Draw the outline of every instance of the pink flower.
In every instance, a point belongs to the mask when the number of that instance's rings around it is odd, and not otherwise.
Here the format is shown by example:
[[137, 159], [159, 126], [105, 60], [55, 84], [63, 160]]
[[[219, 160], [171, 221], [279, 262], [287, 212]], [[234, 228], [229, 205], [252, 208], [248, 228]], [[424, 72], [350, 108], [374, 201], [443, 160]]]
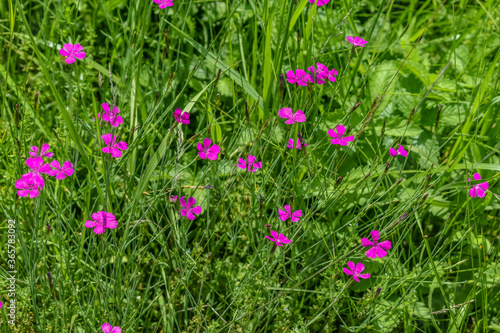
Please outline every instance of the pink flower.
[[374, 258], [379, 257], [381, 258], [386, 256], [387, 254], [386, 250], [389, 250], [391, 247], [391, 243], [389, 240], [383, 241], [379, 243], [379, 231], [375, 230], [371, 232], [372, 241], [366, 238], [362, 238], [362, 246], [365, 247], [371, 247], [366, 253], [366, 255], [370, 258]]
[[321, 6], [328, 4], [330, 0], [309, 0], [309, 3], [313, 3], [312, 4], [316, 3], [318, 7]]
[[4, 307], [3, 306], [3, 304], [0, 300], [0, 308]]
[[348, 275], [352, 275], [354, 280], [358, 282], [360, 282], [359, 278], [368, 279], [372, 275], [368, 274], [360, 274], [365, 268], [364, 264], [362, 263], [357, 263], [355, 266], [354, 262], [350, 261], [349, 260], [348, 265], [349, 269], [343, 268], [344, 272]]
[[85, 52], [83, 51], [83, 47], [79, 44], [74, 45], [70, 43], [66, 44], [64, 44], [63, 48], [59, 50], [59, 53], [63, 56], [67, 57], [64, 61], [68, 64], [70, 64], [75, 62], [75, 58], [80, 59], [84, 59], [85, 57]]
[[300, 210], [298, 210], [292, 213], [291, 211], [291, 207], [290, 205], [286, 205], [284, 206], [285, 210], [278, 210], [280, 220], [285, 221], [290, 218], [291, 218], [292, 222], [297, 222], [299, 221], [301, 216], [302, 216], [302, 211]]
[[106, 228], [113, 229], [117, 227], [116, 217], [112, 213], [101, 211], [92, 214], [92, 220], [87, 220], [85, 223], [85, 227], [90, 228], [94, 228], [94, 233], [98, 234], [102, 234]]
[[103, 153], [109, 153], [115, 158], [122, 156], [122, 152], [119, 150], [126, 150], [127, 148], [127, 143], [123, 141], [116, 143], [116, 136], [113, 134], [109, 133], [101, 136], [107, 146], [107, 147], [102, 148]]
[[104, 103], [101, 105], [104, 111], [104, 113], [100, 113], [98, 114], [98, 118], [100, 118], [104, 121], [110, 122], [111, 126], [115, 127], [119, 127], [119, 125], [123, 123], [123, 118], [117, 114], [121, 112], [120, 111], [119, 108], [113, 105], [111, 111], [108, 103]]
[[402, 155], [403, 157], [407, 157], [408, 152], [404, 149], [402, 145], [400, 145], [397, 150], [397, 151], [393, 148], [391, 147], [389, 150], [390, 155], [394, 157], [398, 155]]
[[192, 197], [187, 198], [189, 199], [188, 200], [187, 204], [184, 198], [186, 197], [182, 196], [180, 199], [181, 207], [181, 215], [186, 217], [190, 220], [194, 220], [196, 218], [195, 214], [197, 215], [201, 214], [202, 210], [201, 206], [197, 206], [193, 207], [196, 202], [196, 199]]
[[50, 147], [47, 143], [43, 143], [41, 150], [40, 148], [36, 146], [33, 146], [29, 149], [32, 150], [28, 153], [32, 156], [35, 157], [46, 157], [51, 158], [53, 155], [53, 153], [47, 151], [51, 148]]
[[59, 161], [55, 160], [50, 163], [50, 165], [53, 169], [47, 172], [51, 176], [55, 176], [57, 180], [58, 179], [63, 179], [67, 176], [71, 176], [74, 173], [73, 164], [68, 161], [64, 162], [62, 168], [58, 162]]
[[44, 180], [41, 174], [47, 174], [51, 169], [49, 163], [43, 164], [43, 157], [30, 157], [32, 158], [27, 158], [26, 163], [29, 168], [30, 166], [30, 172], [22, 175], [27, 177], [26, 179], [33, 179], [33, 184], [39, 186], [42, 190], [44, 186]]
[[270, 237], [266, 235], [265, 237], [273, 242], [275, 242], [277, 246], [282, 246], [287, 243], [291, 243], [291, 240], [286, 237], [282, 234], [275, 231], [271, 231], [271, 235], [274, 237]]
[[170, 196], [169, 199], [170, 202], [174, 202], [174, 204], [177, 200], [178, 196]]
[[203, 147], [201, 143], [198, 143], [197, 146], [199, 153], [199, 157], [202, 159], [218, 160], [218, 155], [220, 151], [220, 147], [219, 146], [214, 144], [215, 145], [210, 146], [212, 142], [213, 141], [209, 138], [205, 138], [203, 141]]
[[[295, 148], [294, 147], [294, 141], [291, 137], [288, 141], [287, 147], [291, 149]], [[300, 150], [302, 147], [302, 146], [299, 139], [297, 139], [295, 147]], [[304, 147], [307, 147], [307, 143], [304, 143]]]
[[33, 198], [37, 196], [38, 196], [40, 190], [39, 186], [34, 184], [33, 179], [33, 178], [28, 175], [24, 174], [22, 178], [16, 181], [15, 186], [18, 189], [17, 194], [22, 197], [26, 197], [29, 196], [29, 198]]
[[329, 70], [328, 67], [320, 63], [317, 63], [317, 67], [311, 66], [307, 69], [313, 74], [312, 76], [315, 80], [317, 84], [323, 84], [325, 83], [327, 79], [332, 82], [336, 82], [336, 77], [334, 76], [338, 75], [338, 73], [336, 69], [332, 68], [332, 70]]
[[[471, 197], [475, 197], [477, 196], [482, 198], [486, 196], [486, 193], [489, 187], [488, 181], [471, 186], [473, 187], [470, 190], [470, 195]], [[475, 173], [473, 177], [474, 177], [474, 180], [481, 180], [481, 176], [477, 173]], [[466, 181], [470, 181], [470, 179], [466, 179]]]
[[311, 82], [313, 82], [310, 74], [301, 69], [296, 69], [295, 74], [293, 70], [291, 70], [286, 73], [288, 83], [294, 84], [296, 83], [300, 86], [307, 86], [307, 82], [313, 83]]
[[186, 125], [190, 123], [189, 116], [190, 114], [187, 112], [182, 113], [182, 110], [178, 108], [176, 109], [175, 109], [173, 113], [175, 120], [179, 123], [185, 124]]
[[287, 124], [293, 124], [296, 122], [304, 122], [306, 121], [306, 117], [303, 112], [304, 111], [298, 110], [294, 113], [293, 112], [291, 108], [286, 107], [281, 109], [280, 109], [278, 113], [280, 117], [287, 119], [289, 119], [284, 123]]
[[359, 37], [355, 36], [356, 37], [347, 36], [346, 39], [347, 39], [349, 43], [353, 44], [355, 46], [364, 47], [367, 46], [363, 44], [369, 43], [368, 42]]
[[162, 9], [173, 6], [173, 0], [153, 0], [154, 3], [159, 4], [159, 8]]
[[343, 146], [347, 146], [348, 142], [350, 142], [354, 140], [354, 136], [343, 137], [344, 134], [346, 129], [343, 125], [337, 125], [336, 130], [332, 129], [328, 129], [328, 135], [333, 138], [331, 141], [332, 144], [339, 144]]
[[122, 331], [122, 329], [121, 328], [117, 326], [113, 327], [109, 324], [107, 323], [105, 323], [101, 326], [103, 333], [121, 333]]
[[256, 159], [256, 157], [252, 155], [249, 155], [248, 158], [248, 170], [247, 167], [247, 161], [246, 161], [242, 158], [239, 159], [238, 163], [238, 167], [242, 169], [246, 169], [250, 172], [254, 172], [261, 168], [262, 167], [262, 163], [261, 161], [254, 163]]

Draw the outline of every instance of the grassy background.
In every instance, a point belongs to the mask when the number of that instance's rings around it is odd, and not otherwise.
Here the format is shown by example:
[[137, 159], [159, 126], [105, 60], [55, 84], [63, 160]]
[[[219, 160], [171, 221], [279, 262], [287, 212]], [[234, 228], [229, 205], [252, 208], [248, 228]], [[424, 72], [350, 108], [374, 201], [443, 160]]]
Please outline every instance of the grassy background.
[[[410, 1], [344, 0], [317, 7], [304, 0], [175, 1], [175, 7], [161, 11], [152, 1], [110, 1], [0, 0], [1, 176], [2, 245], [7, 243], [7, 219], [17, 220], [17, 316], [15, 328], [7, 326], [7, 309], [1, 308], [2, 332], [97, 332], [104, 321], [121, 327], [126, 332], [488, 332], [500, 329], [499, 267], [499, 202], [496, 194], [499, 177], [499, 107], [500, 7], [497, 0]], [[47, 186], [35, 200], [17, 197], [13, 182], [28, 170], [24, 163], [30, 146], [48, 142], [57, 159], [74, 163], [75, 175], [60, 181], [45, 176]], [[118, 105], [125, 122], [116, 132], [130, 146], [122, 158], [112, 159], [100, 151], [99, 135], [110, 130], [92, 121], [104, 102]], [[302, 87], [279, 82], [288, 69], [306, 68], [319, 62], [339, 70], [338, 82]], [[367, 259], [359, 241], [375, 228], [394, 244], [384, 259]], [[117, 215], [118, 228], [97, 236], [83, 224], [97, 210], [106, 210]], [[181, 217], [178, 204], [169, 203], [168, 195], [195, 196], [204, 211], [194, 222]], [[70, 66], [63, 63], [57, 49], [69, 41], [83, 45], [87, 57]], [[330, 145], [327, 131], [342, 122], [357, 140], [346, 148]], [[195, 144], [210, 136], [222, 149], [217, 161], [199, 160]], [[485, 198], [470, 198], [465, 180], [478, 171], [491, 188]], [[341, 270], [349, 260], [364, 263], [372, 278], [355, 284]], [[304, 110], [308, 122], [288, 127], [276, 112], [284, 106]], [[271, 253], [265, 223], [289, 237], [292, 243]], [[276, 211], [287, 203], [305, 213], [299, 224], [280, 222]], [[242, 173], [235, 167], [237, 159], [252, 154], [264, 163], [257, 173]], [[1, 299], [7, 304], [7, 246], [0, 251]], [[285, 144], [300, 131], [308, 145], [306, 151], [290, 151]], [[178, 126], [171, 114], [176, 107], [192, 113], [190, 126]], [[358, 35], [369, 41], [368, 47], [351, 50], [344, 37]], [[392, 158], [387, 151], [401, 142], [410, 151], [408, 158]]]

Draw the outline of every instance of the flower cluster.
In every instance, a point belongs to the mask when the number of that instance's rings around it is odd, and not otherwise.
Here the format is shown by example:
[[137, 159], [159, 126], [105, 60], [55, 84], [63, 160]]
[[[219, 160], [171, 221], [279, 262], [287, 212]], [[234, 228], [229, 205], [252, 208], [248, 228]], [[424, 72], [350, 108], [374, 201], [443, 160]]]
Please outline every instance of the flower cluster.
[[287, 81], [292, 84], [297, 84], [300, 86], [307, 86], [307, 82], [308, 83], [324, 84], [328, 80], [332, 82], [336, 82], [336, 77], [338, 74], [337, 70], [333, 68], [331, 70], [325, 65], [321, 63], [317, 63], [316, 67], [312, 66], [308, 67], [309, 73], [301, 69], [296, 69], [295, 72], [293, 70], [289, 70], [286, 74]]
[[[101, 137], [103, 140], [105, 145], [102, 149], [102, 152], [111, 154], [112, 157], [117, 158], [122, 157], [122, 152], [128, 148], [127, 143], [123, 141], [117, 142], [117, 136], [112, 133], [102, 134]], [[113, 127], [119, 127], [123, 122], [123, 118], [119, 115], [120, 111], [118, 107], [114, 105], [110, 108], [109, 103], [104, 103], [101, 105], [103, 112], [98, 114], [98, 119], [108, 123]]]
[[54, 160], [49, 163], [45, 163], [44, 158], [48, 159], [52, 158], [53, 153], [49, 151], [50, 147], [48, 144], [44, 143], [41, 148], [35, 146], [31, 147], [31, 151], [29, 153], [31, 157], [28, 157], [25, 162], [29, 168], [29, 172], [22, 175], [21, 179], [17, 180], [14, 185], [18, 189], [17, 194], [22, 197], [34, 198], [38, 196], [40, 191], [44, 188], [45, 184], [43, 174], [55, 177], [60, 180], [72, 175], [74, 173], [73, 164], [66, 160], [61, 166], [59, 161]]
[[120, 327], [116, 326], [114, 326], [114, 327], [107, 323], [104, 323], [101, 327], [103, 333], [122, 333], [122, 329]]
[[[366, 252], [366, 256], [370, 258], [375, 258], [377, 257], [382, 258], [386, 256], [388, 251], [391, 247], [391, 242], [387, 240], [380, 242], [379, 241], [380, 232], [376, 230], [372, 230], [371, 235], [372, 241], [366, 238], [362, 238], [361, 242], [363, 247], [370, 247], [370, 249]], [[365, 268], [364, 263], [355, 263], [349, 260], [348, 265], [349, 269], [343, 267], [344, 273], [351, 276], [355, 281], [360, 282], [359, 278], [366, 279], [370, 278], [372, 276], [369, 274], [360, 274]]]

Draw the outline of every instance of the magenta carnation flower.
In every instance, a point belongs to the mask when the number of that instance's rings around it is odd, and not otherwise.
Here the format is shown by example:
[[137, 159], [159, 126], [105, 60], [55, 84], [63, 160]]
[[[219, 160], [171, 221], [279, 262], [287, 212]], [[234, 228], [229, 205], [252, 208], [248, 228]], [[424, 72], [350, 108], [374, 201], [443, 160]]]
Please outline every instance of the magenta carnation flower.
[[83, 51], [83, 47], [79, 44], [74, 45], [70, 43], [66, 44], [64, 44], [63, 48], [59, 50], [59, 52], [62, 56], [66, 57], [65, 61], [68, 65], [75, 62], [75, 58], [80, 59], [84, 59], [85, 57], [85, 52]]
[[273, 242], [275, 242], [277, 246], [283, 246], [284, 244], [291, 243], [291, 240], [286, 237], [282, 234], [275, 231], [271, 231], [272, 238], [266, 235], [265, 237]]
[[291, 206], [289, 205], [285, 205], [284, 208], [286, 210], [278, 210], [280, 220], [285, 221], [290, 218], [291, 218], [292, 222], [297, 222], [299, 221], [301, 216], [302, 216], [302, 211], [300, 210], [298, 210], [292, 213], [291, 210]]
[[218, 155], [220, 151], [220, 146], [216, 145], [215, 144], [211, 146], [212, 140], [209, 138], [205, 138], [203, 141], [203, 145], [200, 143], [196, 144], [199, 152], [199, 157], [202, 159], [218, 160]]
[[297, 83], [300, 86], [307, 86], [307, 82], [312, 83], [312, 78], [310, 74], [309, 74], [305, 71], [301, 69], [296, 69], [296, 71], [291, 70], [286, 73], [286, 78], [289, 83], [293, 84]]
[[362, 263], [357, 263], [355, 266], [354, 262], [350, 261], [349, 260], [348, 265], [349, 269], [343, 268], [344, 272], [348, 275], [352, 275], [353, 279], [358, 282], [360, 282], [359, 278], [366, 279], [370, 278], [371, 274], [361, 274], [361, 273], [365, 268], [364, 264]]
[[104, 111], [102, 114], [98, 112], [98, 118], [102, 119], [104, 121], [110, 122], [111, 126], [115, 127], [119, 127], [119, 125], [123, 123], [123, 118], [117, 114], [121, 112], [120, 111], [119, 108], [113, 105], [111, 109], [110, 108], [108, 103], [103, 103], [101, 106]]
[[317, 67], [311, 66], [307, 69], [313, 74], [312, 76], [317, 84], [323, 84], [328, 80], [332, 82], [336, 82], [336, 75], [338, 75], [338, 73], [336, 69], [332, 68], [332, 70], [329, 70], [327, 66], [320, 63], [317, 63]]
[[[294, 147], [294, 141], [291, 137], [288, 141], [287, 147], [291, 149], [295, 148]], [[295, 147], [300, 150], [302, 147], [302, 146], [299, 139], [298, 140], [297, 138]], [[307, 147], [307, 143], [304, 143], [304, 147]]]
[[331, 141], [332, 144], [339, 144], [343, 146], [347, 146], [348, 142], [350, 142], [354, 140], [354, 136], [343, 137], [343, 134], [344, 136], [346, 128], [342, 125], [337, 125], [336, 130], [332, 129], [328, 129], [328, 135], [333, 138]]
[[58, 179], [63, 179], [67, 176], [71, 176], [74, 173], [73, 164], [68, 161], [65, 161], [61, 167], [60, 164], [57, 160], [55, 160], [50, 163], [50, 165], [53, 169], [47, 172], [51, 176], [55, 176], [57, 180]]
[[23, 179], [29, 180], [33, 180], [33, 184], [39, 186], [42, 190], [44, 186], [44, 180], [41, 174], [47, 174], [51, 169], [49, 163], [43, 164], [43, 157], [32, 157], [26, 159], [26, 163], [29, 168], [30, 166], [30, 172], [23, 175]]
[[51, 148], [50, 147], [47, 143], [43, 143], [41, 150], [40, 148], [36, 146], [33, 146], [29, 149], [32, 150], [28, 153], [33, 157], [44, 157], [51, 158], [53, 155], [53, 153], [47, 151]]
[[106, 145], [107, 146], [101, 149], [105, 153], [109, 153], [115, 158], [121, 157], [122, 155], [122, 150], [126, 150], [127, 148], [127, 143], [123, 141], [117, 143], [116, 140], [116, 136], [113, 134], [109, 133], [101, 136], [101, 137], [104, 141]]
[[92, 220], [87, 220], [85, 223], [85, 227], [90, 228], [94, 228], [93, 232], [97, 234], [101, 234], [107, 229], [116, 229], [117, 225], [116, 217], [112, 213], [101, 211], [92, 214]]
[[194, 215], [198, 215], [201, 214], [202, 210], [201, 206], [197, 206], [193, 207], [196, 203], [196, 199], [192, 197], [188, 197], [188, 201], [186, 204], [185, 198], [183, 195], [180, 199], [181, 207], [181, 215], [186, 217], [191, 220], [193, 220], [197, 217]]
[[[483, 182], [472, 186], [470, 190], [470, 195], [471, 197], [475, 197], [477, 196], [482, 198], [486, 196], [486, 193], [489, 187], [489, 186], [488, 182]], [[473, 177], [475, 181], [480, 180], [481, 180], [481, 176], [477, 173], [475, 173]], [[470, 181], [470, 179], [466, 179], [466, 181]]]
[[41, 190], [39, 186], [35, 184], [34, 183], [33, 179], [31, 176], [24, 174], [22, 178], [16, 181], [15, 186], [18, 189], [17, 194], [22, 197], [26, 197], [33, 198], [37, 196], [38, 196], [40, 190]]
[[304, 122], [306, 121], [306, 117], [302, 110], [297, 110], [294, 114], [291, 108], [286, 107], [279, 110], [278, 115], [283, 118], [286, 119], [285, 124], [289, 124], [287, 125], [293, 124], [296, 122]]
[[366, 253], [367, 257], [374, 258], [379, 257], [381, 258], [386, 256], [388, 251], [391, 247], [391, 242], [388, 240], [379, 242], [379, 238], [380, 232], [376, 230], [371, 232], [372, 241], [366, 238], [362, 238], [362, 247], [371, 247]]
[[173, 0], [153, 0], [154, 3], [158, 4], [160, 9], [164, 9], [164, 8], [173, 6]]
[[316, 3], [316, 4], [318, 7], [321, 6], [328, 4], [330, 0], [307, 0], [310, 1], [308, 2], [312, 4]]
[[[256, 162], [256, 157], [252, 155], [249, 155], [248, 158], [248, 163], [242, 158], [239, 159], [238, 163], [238, 167], [242, 169], [246, 169], [250, 172], [254, 172], [261, 168], [262, 166], [262, 161]], [[248, 165], [248, 169], [247, 167]]]
[[112, 327], [110, 324], [106, 323], [105, 323], [101, 326], [103, 333], [121, 333], [122, 331], [122, 329], [120, 327], [116, 326]]
[[191, 115], [187, 112], [185, 112], [183, 113], [181, 109], [177, 108], [178, 109], [175, 109], [173, 113], [175, 120], [179, 123], [185, 124], [186, 125], [190, 123], [189, 116]]
[[407, 157], [408, 152], [404, 149], [402, 145], [400, 145], [397, 150], [397, 151], [393, 148], [391, 147], [389, 150], [390, 155], [394, 157], [398, 155], [402, 155], [403, 157]]
[[368, 42], [364, 40], [360, 37], [354, 36], [356, 37], [347, 36], [346, 39], [347, 39], [349, 43], [353, 44], [354, 46], [365, 47]]

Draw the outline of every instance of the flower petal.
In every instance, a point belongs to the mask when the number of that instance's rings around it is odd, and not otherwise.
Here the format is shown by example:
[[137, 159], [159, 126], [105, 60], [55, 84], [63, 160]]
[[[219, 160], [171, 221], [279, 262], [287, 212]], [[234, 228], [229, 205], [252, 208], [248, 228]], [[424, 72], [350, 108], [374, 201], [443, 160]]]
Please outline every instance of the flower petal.
[[283, 108], [278, 111], [278, 115], [283, 118], [288, 119], [292, 118], [293, 117], [293, 113], [291, 108], [286, 107], [284, 108]]
[[85, 227], [89, 228], [93, 228], [98, 224], [95, 221], [87, 220], [85, 223]]
[[270, 237], [266, 235], [265, 237], [270, 240], [274, 242], [275, 242], [275, 239]]
[[285, 221], [289, 218], [289, 214], [286, 211], [282, 210], [278, 210], [278, 212], [280, 220]]
[[370, 258], [376, 258], [377, 256], [377, 247], [373, 247], [371, 248], [366, 252], [366, 256]]
[[207, 149], [209, 148], [212, 143], [212, 140], [209, 138], [205, 138], [203, 141], [203, 146]]
[[387, 250], [391, 248], [392, 246], [391, 242], [388, 240], [381, 242], [377, 245], [381, 248]]
[[355, 271], [355, 266], [354, 262], [350, 261], [348, 263], [348, 267], [353, 271]]
[[362, 245], [363, 247], [367, 247], [374, 246], [373, 242], [366, 238], [362, 238]]

